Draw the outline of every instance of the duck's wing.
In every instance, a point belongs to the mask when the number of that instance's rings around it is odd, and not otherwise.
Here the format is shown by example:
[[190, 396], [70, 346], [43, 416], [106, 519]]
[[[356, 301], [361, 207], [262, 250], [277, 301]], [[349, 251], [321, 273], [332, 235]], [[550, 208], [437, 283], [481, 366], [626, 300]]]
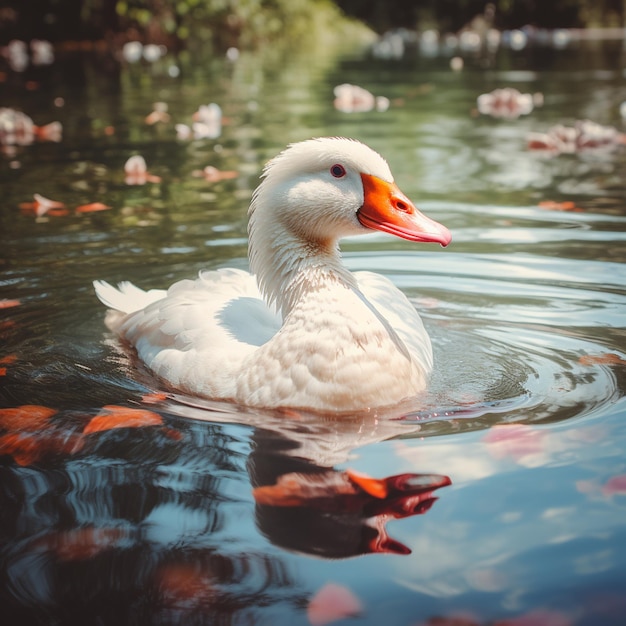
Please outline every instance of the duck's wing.
[[398, 289], [388, 278], [376, 273], [364, 271], [359, 271], [354, 274], [361, 293], [376, 310], [384, 321], [394, 341], [400, 342], [399, 349], [407, 352], [416, 363], [427, 375], [431, 372], [433, 364], [432, 348], [430, 339], [419, 314], [403, 292]]
[[[179, 389], [208, 397], [229, 399], [233, 397], [236, 375], [244, 359], [273, 336], [281, 326], [281, 318], [267, 307], [259, 292], [255, 278], [246, 272], [233, 268], [200, 273], [196, 280], [184, 280], [176, 283], [143, 308], [120, 317], [114, 324], [114, 329], [136, 349], [139, 357], [153, 372]], [[135, 293], [136, 300], [141, 298]]]

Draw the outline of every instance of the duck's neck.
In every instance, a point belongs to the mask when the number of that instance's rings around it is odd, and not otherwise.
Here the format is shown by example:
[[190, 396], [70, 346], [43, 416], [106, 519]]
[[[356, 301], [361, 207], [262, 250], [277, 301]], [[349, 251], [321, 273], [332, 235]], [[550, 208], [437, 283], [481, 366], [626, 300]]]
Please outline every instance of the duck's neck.
[[336, 287], [351, 289], [357, 285], [352, 273], [342, 264], [337, 240], [316, 241], [306, 240], [284, 228], [281, 224], [268, 220], [252, 224], [249, 233], [249, 257], [251, 272], [255, 274], [261, 291], [267, 302], [275, 305], [285, 318], [297, 303], [312, 293]]

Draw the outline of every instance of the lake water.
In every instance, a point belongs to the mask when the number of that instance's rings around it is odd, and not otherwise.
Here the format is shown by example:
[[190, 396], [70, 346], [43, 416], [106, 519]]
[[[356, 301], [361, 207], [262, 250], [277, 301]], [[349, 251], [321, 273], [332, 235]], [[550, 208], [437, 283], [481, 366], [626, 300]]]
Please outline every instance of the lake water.
[[[618, 109], [626, 97], [622, 42], [591, 42], [558, 49], [540, 46], [467, 59], [463, 71], [451, 71], [448, 56], [414, 56], [403, 62], [373, 60], [360, 50], [283, 56], [243, 55], [234, 62], [217, 59], [179, 62], [170, 55], [153, 64], [117, 64], [99, 52], [64, 52], [50, 65], [5, 74], [0, 105], [21, 109], [39, 125], [60, 120], [63, 140], [6, 148], [1, 160], [0, 251], [0, 604], [9, 624], [321, 624], [343, 616], [355, 625], [623, 625], [626, 614], [626, 145], [559, 155], [528, 149], [527, 135], [584, 119], [626, 131]], [[343, 242], [347, 266], [389, 275], [419, 309], [433, 341], [436, 365], [428, 395], [419, 410], [361, 414], [338, 421], [327, 415], [271, 414], [166, 394], [104, 328], [104, 310], [93, 294], [92, 279], [130, 280], [145, 288], [164, 287], [203, 268], [246, 267], [246, 210], [263, 163], [290, 142], [321, 135], [343, 135], [363, 140], [386, 157], [401, 189], [427, 214], [450, 227], [454, 242], [446, 249], [375, 235]], [[543, 95], [543, 105], [518, 118], [496, 118], [476, 112], [477, 96], [503, 86]], [[344, 113], [333, 108], [333, 87], [353, 83], [391, 100], [387, 112]], [[193, 112], [212, 101], [220, 105], [225, 118], [216, 138], [178, 138], [175, 123], [191, 125]], [[134, 154], [144, 155], [153, 181], [125, 181], [124, 162]], [[208, 164], [238, 175], [214, 183], [197, 174]], [[146, 124], [154, 102], [167, 102], [170, 121]], [[33, 193], [66, 205], [37, 216]], [[97, 201], [110, 209], [75, 211]]]

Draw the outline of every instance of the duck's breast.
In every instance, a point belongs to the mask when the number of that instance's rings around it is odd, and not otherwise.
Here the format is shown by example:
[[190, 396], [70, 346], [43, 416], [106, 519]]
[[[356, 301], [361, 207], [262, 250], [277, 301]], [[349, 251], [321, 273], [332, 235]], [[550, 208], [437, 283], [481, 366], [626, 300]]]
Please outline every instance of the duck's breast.
[[432, 364], [431, 346], [419, 316], [406, 297], [385, 278], [370, 273], [359, 276], [359, 289], [339, 288], [315, 293], [301, 301], [288, 315], [281, 330], [269, 341], [246, 359], [237, 386], [237, 400], [245, 404], [269, 407], [288, 406], [318, 410], [359, 410], [375, 406], [391, 405], [424, 390]]

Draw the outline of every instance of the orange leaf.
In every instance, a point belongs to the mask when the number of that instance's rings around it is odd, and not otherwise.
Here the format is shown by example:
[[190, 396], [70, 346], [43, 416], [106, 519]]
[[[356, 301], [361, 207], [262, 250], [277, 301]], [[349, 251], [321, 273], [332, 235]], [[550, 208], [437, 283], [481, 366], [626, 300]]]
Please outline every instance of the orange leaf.
[[155, 404], [164, 401], [168, 398], [168, 394], [161, 392], [153, 392], [155, 393], [144, 394], [141, 398], [142, 402], [149, 404]]
[[93, 203], [82, 205], [76, 208], [76, 213], [84, 213], [101, 211], [111, 209], [112, 207], [104, 204], [100, 202], [93, 202]]
[[578, 362], [583, 365], [592, 365], [596, 364], [611, 365], [622, 365], [626, 364], [626, 361], [616, 354], [612, 353], [603, 353], [605, 354], [593, 355], [584, 355], [579, 358]]
[[314, 626], [323, 626], [334, 621], [351, 617], [356, 617], [362, 613], [362, 605], [358, 598], [348, 589], [344, 586], [332, 583], [327, 583], [311, 600], [307, 608], [307, 616], [310, 623]]
[[44, 213], [47, 215], [56, 217], [65, 216], [69, 215], [69, 210], [67, 209], [57, 208], [53, 208], [48, 210]]
[[151, 125], [158, 123], [156, 122], [161, 122], [165, 123], [169, 122], [170, 118], [169, 114], [163, 111], [153, 110], [145, 119], [145, 123]]
[[159, 425], [163, 425], [163, 419], [159, 414], [146, 410], [129, 408], [121, 406], [112, 405], [108, 405], [103, 407], [102, 411], [91, 420], [84, 429], [82, 433], [86, 434], [118, 428], [139, 427]]
[[384, 499], [388, 494], [388, 489], [386, 484], [384, 481], [370, 477], [363, 473], [347, 469], [346, 473], [350, 480], [357, 485], [364, 491], [370, 495], [377, 498]]
[[12, 354], [4, 357], [0, 358], [0, 364], [11, 364], [17, 361], [18, 357], [14, 354]]
[[550, 210], [567, 211], [581, 211], [582, 209], [578, 208], [573, 201], [564, 201], [560, 202], [548, 200], [549, 201], [542, 201], [538, 203], [538, 207]]
[[12, 455], [16, 463], [22, 466], [31, 465], [49, 453], [56, 453], [71, 454], [80, 450], [84, 443], [82, 437], [74, 435], [67, 436], [61, 433], [49, 433], [28, 434], [12, 432], [0, 437], [0, 454], [8, 454]]
[[30, 465], [38, 460], [41, 454], [36, 444], [36, 439], [32, 436], [23, 436], [18, 433], [8, 433], [0, 437], [0, 455], [8, 454], [12, 456], [17, 464], [21, 466], [26, 466]]
[[0, 409], [0, 428], [17, 432], [22, 431], [37, 431], [48, 426], [48, 421], [51, 416], [57, 413], [57, 410], [48, 407], [36, 405], [24, 405], [13, 408]]
[[7, 368], [5, 367], [0, 367], [0, 376], [6, 376], [7, 374]]
[[21, 301], [17, 299], [0, 299], [0, 309], [10, 308], [15, 307], [21, 305]]

